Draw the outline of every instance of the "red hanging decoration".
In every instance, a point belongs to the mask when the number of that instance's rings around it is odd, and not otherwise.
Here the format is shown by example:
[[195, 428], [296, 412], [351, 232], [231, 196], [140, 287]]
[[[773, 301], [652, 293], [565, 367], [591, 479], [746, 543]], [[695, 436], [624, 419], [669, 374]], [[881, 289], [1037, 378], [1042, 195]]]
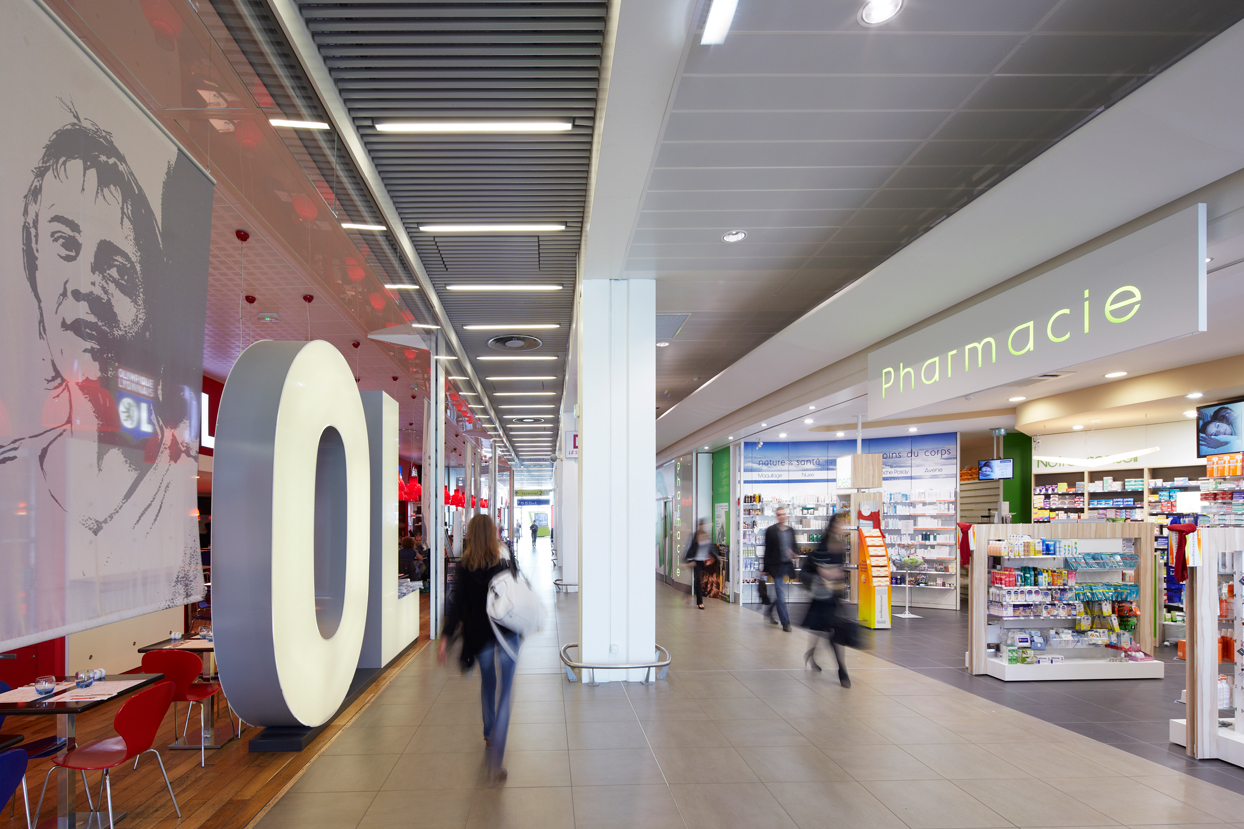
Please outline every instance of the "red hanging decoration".
[[357, 260], [348, 256], [345, 260], [347, 274], [351, 281], [358, 283], [362, 281], [366, 273], [365, 269], [359, 264]]
[[252, 157], [256, 154], [263, 141], [263, 133], [261, 129], [253, 120], [243, 120], [235, 123], [234, 133], [244, 155]]
[[172, 51], [175, 47], [175, 43], [185, 24], [170, 0], [142, 0], [141, 5], [143, 13], [153, 31], [157, 44], [167, 51]]
[[275, 107], [275, 102], [268, 90], [261, 80], [257, 79], [251, 84], [250, 91], [257, 105], [262, 108], [270, 108]]
[[369, 297], [369, 302], [375, 311], [378, 312], [382, 310], [386, 301], [384, 296], [377, 292], [372, 292]]
[[314, 221], [318, 214], [318, 207], [312, 198], [302, 194], [295, 194], [291, 196], [291, 203], [300, 220], [305, 224], [309, 224]]

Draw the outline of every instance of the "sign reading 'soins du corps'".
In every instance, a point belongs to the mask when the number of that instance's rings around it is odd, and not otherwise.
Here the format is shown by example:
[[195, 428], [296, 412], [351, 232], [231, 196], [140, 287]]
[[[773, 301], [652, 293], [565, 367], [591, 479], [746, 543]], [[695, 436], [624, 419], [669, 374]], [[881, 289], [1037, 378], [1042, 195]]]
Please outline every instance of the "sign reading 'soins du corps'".
[[868, 418], [875, 421], [959, 396], [1013, 383], [1036, 375], [1206, 330], [1206, 206], [1199, 203], [873, 352], [868, 356]]

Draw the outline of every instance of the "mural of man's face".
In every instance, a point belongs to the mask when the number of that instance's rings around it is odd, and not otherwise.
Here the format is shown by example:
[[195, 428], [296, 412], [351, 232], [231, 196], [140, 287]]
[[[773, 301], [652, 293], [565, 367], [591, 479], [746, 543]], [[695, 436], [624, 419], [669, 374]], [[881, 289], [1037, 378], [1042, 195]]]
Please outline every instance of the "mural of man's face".
[[49, 172], [43, 183], [36, 244], [38, 259], [36, 280], [49, 350], [62, 376], [71, 381], [96, 378], [115, 369], [116, 354], [124, 343], [139, 336], [147, 323], [141, 263], [132, 225], [123, 213], [120, 193], [114, 188], [99, 189], [95, 172], [76, 160], [67, 164], [60, 178]]

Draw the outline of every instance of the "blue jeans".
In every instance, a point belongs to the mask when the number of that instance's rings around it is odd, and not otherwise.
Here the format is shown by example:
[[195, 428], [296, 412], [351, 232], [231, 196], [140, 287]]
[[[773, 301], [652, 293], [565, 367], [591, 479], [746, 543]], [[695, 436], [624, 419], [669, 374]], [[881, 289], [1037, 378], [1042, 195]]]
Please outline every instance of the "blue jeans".
[[771, 606], [765, 610], [767, 616], [775, 610], [779, 621], [783, 627], [789, 626], [789, 616], [785, 596], [786, 585], [784, 579], [792, 570], [791, 564], [784, 564], [779, 567], [779, 572], [772, 575], [774, 580], [773, 587], [773, 601]]
[[[511, 709], [511, 691], [517, 662], [496, 641], [486, 644], [476, 656], [481, 673], [481, 694], [484, 738], [489, 741], [488, 762], [490, 770], [500, 768], [504, 754]], [[502, 634], [511, 650], [517, 655], [520, 645], [519, 635], [503, 630]], [[496, 661], [500, 661], [501, 687], [498, 695]]]

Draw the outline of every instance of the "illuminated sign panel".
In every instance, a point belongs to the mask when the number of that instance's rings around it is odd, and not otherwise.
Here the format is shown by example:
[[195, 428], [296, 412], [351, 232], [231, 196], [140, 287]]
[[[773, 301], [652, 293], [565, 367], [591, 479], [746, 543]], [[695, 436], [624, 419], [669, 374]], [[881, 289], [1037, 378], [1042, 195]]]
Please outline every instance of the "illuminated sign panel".
[[868, 354], [868, 416], [871, 421], [891, 417], [914, 409], [1159, 342], [1206, 330], [1206, 205], [1199, 203]]

